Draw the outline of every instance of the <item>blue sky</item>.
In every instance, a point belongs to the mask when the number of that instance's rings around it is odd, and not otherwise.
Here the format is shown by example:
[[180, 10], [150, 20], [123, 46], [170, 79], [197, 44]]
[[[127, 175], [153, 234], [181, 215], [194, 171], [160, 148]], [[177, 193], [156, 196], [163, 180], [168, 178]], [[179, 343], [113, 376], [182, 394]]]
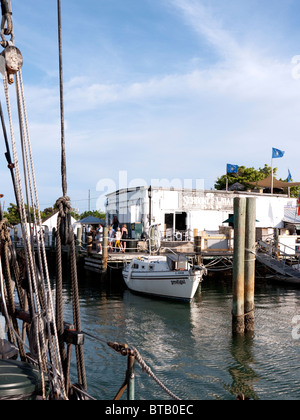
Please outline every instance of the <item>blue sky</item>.
[[[257, 167], [271, 162], [271, 148], [275, 147], [286, 151], [285, 158], [275, 161], [280, 177], [287, 178], [289, 168], [295, 181], [300, 180], [299, 151], [300, 127], [300, 74], [296, 67], [300, 53], [299, 1], [265, 0], [115, 0], [62, 0], [65, 108], [68, 179], [68, 191], [74, 207], [82, 211], [88, 208], [88, 189], [91, 193], [93, 210], [97, 205], [103, 209], [104, 194], [115, 188], [143, 183], [163, 184], [188, 180], [194, 184], [197, 179], [203, 179], [206, 189], [212, 188], [216, 179], [223, 174], [227, 163]], [[41, 207], [52, 205], [61, 194], [60, 177], [60, 140], [56, 1], [30, 0], [24, 2], [12, 0], [16, 44], [22, 52], [24, 59], [23, 75]], [[4, 147], [0, 141], [0, 161], [1, 193], [5, 193], [5, 203], [14, 202], [9, 174], [3, 155]]]

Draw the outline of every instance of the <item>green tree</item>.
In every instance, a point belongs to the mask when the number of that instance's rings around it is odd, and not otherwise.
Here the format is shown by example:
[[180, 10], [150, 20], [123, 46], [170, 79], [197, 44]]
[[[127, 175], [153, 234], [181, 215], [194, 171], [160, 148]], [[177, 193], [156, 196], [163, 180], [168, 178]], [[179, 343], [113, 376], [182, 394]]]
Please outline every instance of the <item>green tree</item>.
[[20, 223], [20, 218], [17, 206], [15, 204], [11, 203], [10, 204], [10, 208], [9, 206], [6, 212], [4, 212], [4, 216], [7, 220], [8, 218], [8, 223], [12, 225], [15, 225]]
[[[230, 186], [238, 182], [243, 185], [246, 189], [254, 187], [248, 182], [254, 182], [262, 180], [268, 177], [272, 173], [272, 169], [269, 165], [265, 164], [264, 168], [260, 168], [257, 170], [254, 168], [248, 168], [244, 166], [241, 166], [236, 174], [226, 174], [217, 179], [214, 187], [218, 190], [226, 190], [226, 178], [228, 178], [228, 185]], [[273, 169], [274, 177], [277, 172], [277, 168]]]
[[[298, 198], [299, 196], [300, 190], [300, 186], [292, 186], [294, 187], [290, 187], [290, 196], [294, 198]], [[287, 181], [285, 180], [279, 179], [281, 180], [279, 181]], [[291, 179], [291, 182], [293, 182], [293, 179]]]
[[[16, 204], [10, 203], [10, 205], [6, 211], [3, 216], [8, 219], [9, 224], [16, 225], [20, 223], [19, 211]], [[79, 220], [87, 217], [90, 215], [96, 217], [100, 219], [105, 219], [106, 216], [104, 212], [98, 211], [92, 211], [88, 212], [88, 211], [79, 214], [72, 210], [71, 215], [77, 220]], [[41, 213], [41, 220], [45, 220], [55, 214], [57, 210], [55, 204], [53, 207], [49, 207], [44, 209]], [[31, 219], [33, 222], [33, 209], [30, 207]], [[25, 204], [25, 206], [27, 212], [27, 207]]]
[[104, 214], [106, 213], [96, 210], [92, 211], [86, 211], [81, 214], [80, 215], [80, 219], [83, 219], [87, 217], [92, 216], [101, 219], [105, 220], [106, 215]]
[[[20, 222], [20, 220], [19, 211], [16, 204], [10, 203], [10, 207], [8, 207], [7, 212], [4, 212], [4, 217], [8, 219], [9, 224], [14, 225], [19, 224]], [[33, 214], [34, 216], [34, 211], [32, 207], [30, 207], [30, 213], [31, 221], [35, 220], [34, 219]], [[28, 218], [28, 208], [26, 204], [25, 203], [25, 208], [27, 216]], [[36, 209], [36, 215], [35, 213], [36, 219], [38, 214]]]
[[54, 207], [50, 207], [48, 208], [47, 208], [42, 211], [41, 212], [41, 219], [44, 220], [52, 216], [56, 211]]
[[300, 186], [295, 186], [297, 187], [291, 187], [290, 192], [291, 197], [296, 198], [300, 197], [299, 196], [300, 190]]

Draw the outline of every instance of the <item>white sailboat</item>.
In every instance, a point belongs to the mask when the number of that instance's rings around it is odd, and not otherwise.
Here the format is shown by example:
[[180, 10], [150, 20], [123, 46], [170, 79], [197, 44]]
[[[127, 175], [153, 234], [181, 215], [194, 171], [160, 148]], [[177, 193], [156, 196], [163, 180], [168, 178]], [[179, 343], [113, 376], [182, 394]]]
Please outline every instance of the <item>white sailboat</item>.
[[164, 256], [152, 256], [133, 259], [130, 264], [123, 269], [123, 277], [126, 284], [129, 289], [134, 292], [156, 296], [165, 298], [191, 301], [193, 298], [199, 286], [207, 272], [204, 266], [195, 265], [191, 264], [185, 256], [179, 255], [168, 255]]

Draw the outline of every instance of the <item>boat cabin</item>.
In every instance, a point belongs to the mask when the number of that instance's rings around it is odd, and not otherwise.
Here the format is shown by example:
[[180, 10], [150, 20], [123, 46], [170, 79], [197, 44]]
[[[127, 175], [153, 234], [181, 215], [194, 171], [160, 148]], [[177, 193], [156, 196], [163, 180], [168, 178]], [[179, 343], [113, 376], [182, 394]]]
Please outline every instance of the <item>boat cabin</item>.
[[168, 256], [167, 254], [167, 262], [170, 270], [173, 271], [182, 271], [187, 270], [189, 269], [188, 265], [188, 261], [186, 256], [182, 255], [169, 254]]
[[151, 258], [152, 257], [145, 257], [133, 260], [132, 266], [133, 270], [154, 272], [155, 271], [189, 271], [189, 264], [188, 260], [186, 256], [182, 255], [168, 254], [170, 255]]

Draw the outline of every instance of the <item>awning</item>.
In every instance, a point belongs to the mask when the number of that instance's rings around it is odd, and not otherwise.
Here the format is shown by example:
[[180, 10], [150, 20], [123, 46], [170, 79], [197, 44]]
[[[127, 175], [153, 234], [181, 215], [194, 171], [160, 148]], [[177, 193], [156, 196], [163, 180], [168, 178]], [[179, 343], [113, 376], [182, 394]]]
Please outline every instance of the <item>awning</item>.
[[91, 216], [89, 216], [77, 222], [78, 223], [85, 225], [91, 225], [100, 224], [105, 225], [105, 220], [102, 220], [98, 218]]
[[[230, 218], [222, 222], [225, 223], [232, 223], [233, 225], [234, 221], [234, 216], [233, 214]], [[256, 220], [256, 222], [259, 222], [259, 220]]]
[[231, 216], [230, 218], [222, 222], [223, 223], [234, 223], [234, 216]]

